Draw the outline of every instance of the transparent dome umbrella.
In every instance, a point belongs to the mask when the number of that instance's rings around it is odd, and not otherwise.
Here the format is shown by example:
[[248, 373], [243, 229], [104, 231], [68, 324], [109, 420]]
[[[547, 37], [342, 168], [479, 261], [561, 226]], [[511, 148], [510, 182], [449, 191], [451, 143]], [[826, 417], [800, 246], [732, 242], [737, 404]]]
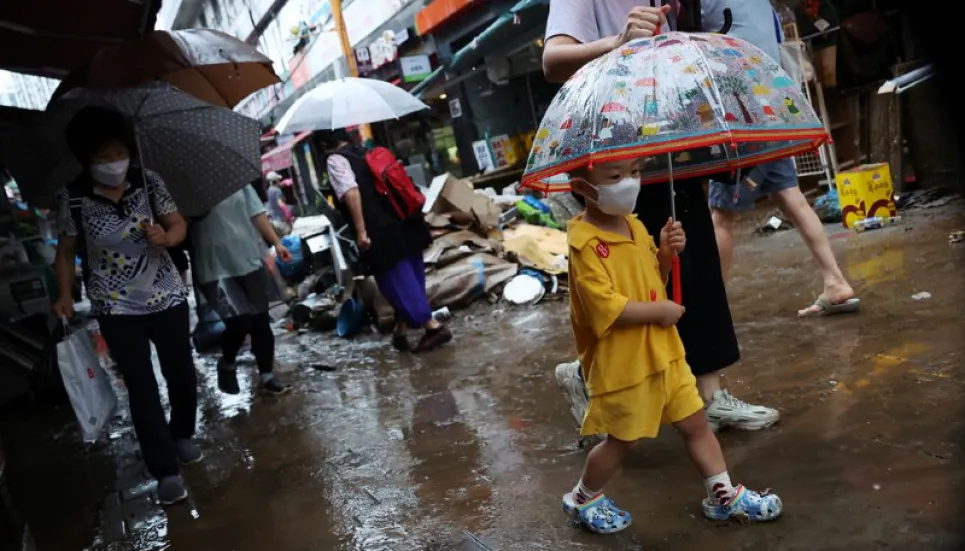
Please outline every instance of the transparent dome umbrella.
[[[633, 41], [584, 66], [564, 85], [552, 102], [537, 132], [521, 185], [544, 192], [569, 191], [569, 182], [549, 181], [553, 176], [600, 162], [640, 158], [642, 184], [669, 182], [672, 188], [674, 178], [691, 178], [726, 173], [816, 149], [829, 139], [828, 133], [801, 90], [777, 62], [749, 43], [727, 35], [678, 33], [674, 32]], [[680, 285], [675, 285], [675, 300], [679, 300]], [[679, 276], [679, 266], [675, 263], [675, 281]], [[670, 210], [675, 219], [673, 198]]]

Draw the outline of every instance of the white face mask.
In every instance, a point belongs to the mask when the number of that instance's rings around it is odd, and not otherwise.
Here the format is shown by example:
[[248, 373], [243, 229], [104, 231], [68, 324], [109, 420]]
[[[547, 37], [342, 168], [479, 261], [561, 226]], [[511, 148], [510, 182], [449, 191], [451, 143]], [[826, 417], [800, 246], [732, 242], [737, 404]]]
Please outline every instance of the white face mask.
[[93, 179], [100, 184], [109, 187], [115, 187], [119, 186], [124, 182], [130, 163], [130, 159], [124, 159], [118, 161], [91, 165], [90, 172]]
[[593, 201], [600, 210], [607, 214], [615, 216], [623, 216], [631, 214], [636, 207], [636, 203], [641, 184], [639, 178], [634, 178], [630, 177], [622, 180], [615, 184], [606, 186], [593, 186], [597, 193], [597, 200]]

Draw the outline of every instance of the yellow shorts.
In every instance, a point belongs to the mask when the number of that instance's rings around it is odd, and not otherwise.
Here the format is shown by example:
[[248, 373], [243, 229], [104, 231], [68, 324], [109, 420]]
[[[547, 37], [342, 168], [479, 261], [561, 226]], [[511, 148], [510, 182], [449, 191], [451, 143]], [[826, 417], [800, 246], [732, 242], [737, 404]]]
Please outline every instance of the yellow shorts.
[[704, 405], [696, 386], [696, 380], [686, 362], [679, 361], [671, 364], [666, 370], [649, 376], [638, 385], [625, 389], [591, 397], [581, 428], [581, 435], [606, 434], [623, 441], [631, 442], [644, 438], [653, 438], [657, 436], [660, 425], [681, 421], [700, 411]]

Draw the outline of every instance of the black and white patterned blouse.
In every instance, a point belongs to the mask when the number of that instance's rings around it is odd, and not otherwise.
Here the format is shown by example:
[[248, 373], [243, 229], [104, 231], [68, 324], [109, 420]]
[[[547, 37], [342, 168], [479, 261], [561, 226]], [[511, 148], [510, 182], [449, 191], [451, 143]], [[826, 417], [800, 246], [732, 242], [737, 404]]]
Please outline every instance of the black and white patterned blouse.
[[[82, 222], [85, 235], [90, 272], [87, 276], [87, 295], [91, 302], [93, 315], [143, 315], [162, 311], [184, 302], [187, 297], [187, 291], [166, 249], [148, 245], [145, 229], [151, 218], [151, 202], [142, 182], [131, 182], [119, 202], [115, 203], [92, 190], [80, 199]], [[153, 172], [145, 171], [148, 186], [153, 197], [154, 217], [173, 213], [177, 208], [162, 179]], [[69, 192], [65, 188], [60, 195], [58, 205], [58, 228], [61, 235], [78, 236], [78, 230], [70, 210]]]

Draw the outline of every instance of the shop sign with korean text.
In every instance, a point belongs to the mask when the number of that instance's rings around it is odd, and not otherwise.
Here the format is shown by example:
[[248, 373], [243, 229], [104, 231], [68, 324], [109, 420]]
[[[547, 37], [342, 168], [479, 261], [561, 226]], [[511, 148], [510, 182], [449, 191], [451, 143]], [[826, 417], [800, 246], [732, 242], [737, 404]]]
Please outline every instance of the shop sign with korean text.
[[450, 100], [449, 103], [450, 113], [452, 118], [458, 118], [463, 115], [463, 111], [460, 99], [456, 98]]
[[408, 83], [420, 82], [431, 76], [432, 70], [429, 55], [423, 54], [419, 55], [400, 57], [401, 67], [404, 81]]
[[506, 168], [510, 166], [515, 156], [512, 151], [512, 147], [510, 139], [508, 135], [500, 135], [491, 138], [491, 149], [494, 160], [495, 168], [500, 169]]
[[365, 74], [373, 71], [372, 60], [369, 49], [368, 47], [358, 47], [355, 51], [357, 66], [359, 72]]
[[479, 168], [480, 172], [485, 172], [491, 169], [495, 168], [493, 162], [489, 145], [486, 140], [480, 140], [472, 143], [473, 150], [478, 168]]

